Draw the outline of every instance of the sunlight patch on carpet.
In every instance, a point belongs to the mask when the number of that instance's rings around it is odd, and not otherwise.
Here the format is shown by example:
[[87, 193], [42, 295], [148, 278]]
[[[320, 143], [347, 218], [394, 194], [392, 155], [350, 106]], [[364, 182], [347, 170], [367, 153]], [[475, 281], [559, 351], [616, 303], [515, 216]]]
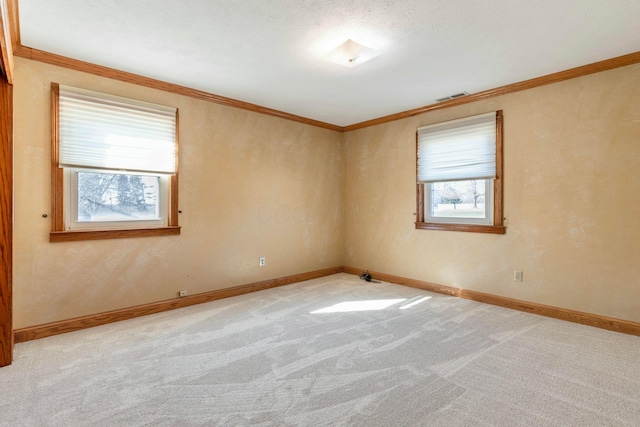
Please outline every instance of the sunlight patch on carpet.
[[406, 301], [406, 299], [383, 299], [379, 300], [348, 301], [335, 304], [331, 306], [311, 312], [313, 314], [347, 312], [372, 311], [383, 310], [396, 304]]

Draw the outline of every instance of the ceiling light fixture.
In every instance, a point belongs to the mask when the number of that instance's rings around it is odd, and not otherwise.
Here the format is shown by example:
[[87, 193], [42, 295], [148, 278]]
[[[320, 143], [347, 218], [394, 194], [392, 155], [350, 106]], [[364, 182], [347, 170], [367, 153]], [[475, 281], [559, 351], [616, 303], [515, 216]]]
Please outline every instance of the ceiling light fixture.
[[375, 50], [362, 45], [350, 39], [349, 39], [326, 54], [326, 59], [331, 62], [347, 67], [352, 68], [374, 58], [380, 54], [379, 52]]

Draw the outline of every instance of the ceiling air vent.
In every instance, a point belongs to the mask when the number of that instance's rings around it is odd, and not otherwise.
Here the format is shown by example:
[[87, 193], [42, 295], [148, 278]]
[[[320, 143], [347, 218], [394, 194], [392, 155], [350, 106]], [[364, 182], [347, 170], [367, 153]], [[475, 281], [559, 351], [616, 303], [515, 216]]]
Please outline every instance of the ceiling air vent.
[[441, 102], [450, 100], [465, 96], [470, 94], [467, 92], [462, 92], [455, 94], [435, 100], [438, 102]]

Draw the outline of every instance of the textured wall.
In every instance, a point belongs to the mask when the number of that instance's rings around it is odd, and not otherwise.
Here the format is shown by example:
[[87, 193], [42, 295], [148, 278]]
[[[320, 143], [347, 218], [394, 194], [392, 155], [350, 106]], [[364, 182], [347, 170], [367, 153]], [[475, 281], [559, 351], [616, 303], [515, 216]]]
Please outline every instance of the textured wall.
[[[16, 57], [15, 108], [15, 138], [14, 328], [19, 328], [173, 298], [179, 289], [188, 289], [192, 294], [341, 265], [342, 246], [341, 215], [341, 134], [331, 131], [94, 76]], [[50, 220], [42, 218], [42, 213], [50, 213], [50, 85], [51, 81], [177, 107], [180, 111], [180, 200], [182, 235], [176, 236], [49, 244]], [[258, 268], [259, 256], [266, 256], [267, 266]]]
[[[347, 133], [344, 146], [344, 264], [435, 283], [479, 291], [634, 321], [640, 320], [640, 64], [559, 83]], [[504, 190], [506, 235], [415, 230], [415, 130], [419, 126], [497, 109], [504, 110], [505, 183]], [[524, 283], [512, 282], [515, 269], [524, 271]]]
[[[80, 73], [16, 57], [15, 116], [14, 327], [18, 328], [176, 297], [176, 290], [187, 288], [192, 294], [341, 264], [640, 322], [640, 69], [637, 65], [347, 133], [343, 146], [338, 133]], [[50, 168], [49, 86], [52, 81], [180, 107], [180, 180], [181, 236], [49, 244], [50, 221], [40, 216], [50, 211]], [[505, 199], [506, 235], [415, 230], [415, 130], [417, 126], [503, 108], [505, 120]], [[511, 281], [514, 269], [524, 270], [524, 284]], [[258, 256], [267, 256], [267, 267], [257, 268]]]

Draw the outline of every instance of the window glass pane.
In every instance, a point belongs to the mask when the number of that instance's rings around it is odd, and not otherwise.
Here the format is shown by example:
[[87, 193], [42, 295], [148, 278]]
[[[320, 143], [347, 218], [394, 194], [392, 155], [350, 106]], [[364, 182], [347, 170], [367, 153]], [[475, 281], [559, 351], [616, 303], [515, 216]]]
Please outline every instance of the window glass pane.
[[487, 215], [485, 202], [486, 180], [476, 180], [445, 182], [437, 182], [431, 184], [431, 203], [430, 207], [431, 217], [438, 218], [474, 218], [485, 219]]
[[77, 222], [118, 221], [144, 221], [160, 219], [159, 201], [160, 181], [160, 176], [125, 174], [117, 174], [93, 172], [78, 172]]

